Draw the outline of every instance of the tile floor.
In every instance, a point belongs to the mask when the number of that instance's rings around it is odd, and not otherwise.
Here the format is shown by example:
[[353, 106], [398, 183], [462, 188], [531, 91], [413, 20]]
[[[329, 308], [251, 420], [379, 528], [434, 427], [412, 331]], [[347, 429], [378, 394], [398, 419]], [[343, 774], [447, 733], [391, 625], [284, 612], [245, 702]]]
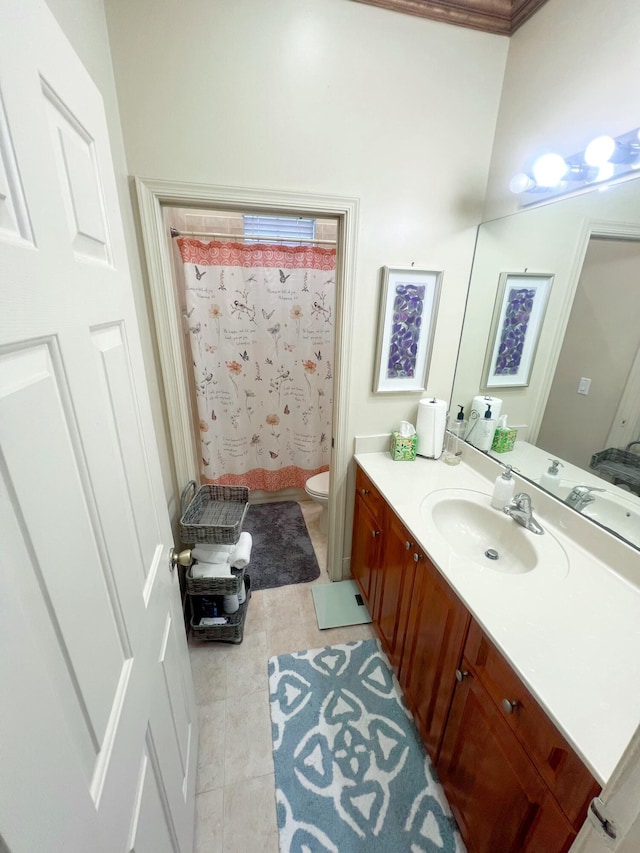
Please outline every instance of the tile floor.
[[[239, 645], [190, 642], [190, 653], [200, 725], [199, 761], [196, 789], [196, 832], [195, 853], [245, 853], [256, 850], [266, 853], [278, 853], [278, 844], [268, 691], [267, 663], [271, 656], [375, 636], [370, 624], [319, 631], [317, 627], [310, 583], [254, 592], [247, 613], [243, 642]], [[314, 583], [328, 582], [326, 571], [326, 539], [318, 530], [319, 506], [309, 501], [300, 503], [321, 569], [320, 577]]]

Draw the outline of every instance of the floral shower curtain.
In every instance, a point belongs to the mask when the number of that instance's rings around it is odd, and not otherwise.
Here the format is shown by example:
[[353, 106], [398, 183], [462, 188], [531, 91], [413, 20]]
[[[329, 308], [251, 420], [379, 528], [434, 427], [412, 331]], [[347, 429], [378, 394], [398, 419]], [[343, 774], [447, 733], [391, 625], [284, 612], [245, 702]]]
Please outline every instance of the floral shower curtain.
[[288, 487], [302, 488], [309, 477], [329, 468], [333, 385], [334, 306], [336, 250], [309, 246], [296, 247], [213, 241], [206, 244], [194, 239], [178, 238], [184, 268], [186, 303], [199, 419], [202, 481], [272, 491]]

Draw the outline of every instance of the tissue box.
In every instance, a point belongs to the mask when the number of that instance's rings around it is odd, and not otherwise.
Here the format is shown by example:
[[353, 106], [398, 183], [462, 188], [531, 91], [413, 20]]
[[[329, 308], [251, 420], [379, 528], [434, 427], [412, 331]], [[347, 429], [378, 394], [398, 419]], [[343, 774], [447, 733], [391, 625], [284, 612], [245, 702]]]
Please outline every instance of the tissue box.
[[400, 435], [397, 431], [393, 431], [391, 435], [390, 446], [390, 452], [391, 458], [395, 461], [414, 461], [416, 458], [417, 444], [417, 434], [406, 437]]
[[511, 428], [498, 428], [495, 432], [491, 448], [494, 451], [498, 453], [507, 452], [513, 450], [517, 436], [517, 429]]

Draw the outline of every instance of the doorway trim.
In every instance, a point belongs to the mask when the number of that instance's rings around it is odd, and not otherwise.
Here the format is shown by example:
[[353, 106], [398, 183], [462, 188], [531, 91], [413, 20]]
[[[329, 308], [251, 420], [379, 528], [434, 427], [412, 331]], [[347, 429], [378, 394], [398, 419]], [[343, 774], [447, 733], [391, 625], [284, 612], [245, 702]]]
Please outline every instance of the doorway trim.
[[[596, 220], [585, 218], [581, 225], [576, 241], [576, 249], [568, 276], [563, 301], [558, 313], [563, 317], [562, 323], [558, 325], [555, 336], [550, 348], [549, 370], [546, 384], [540, 395], [529, 425], [529, 436], [528, 441], [535, 444], [541, 427], [551, 390], [553, 379], [560, 355], [570, 316], [583, 268], [590, 240], [600, 238], [633, 241], [640, 241], [640, 226], [636, 223], [630, 223], [622, 221]], [[634, 417], [640, 417], [640, 411]]]
[[171, 262], [162, 207], [169, 205], [179, 207], [210, 207], [221, 210], [238, 208], [266, 214], [281, 212], [296, 215], [337, 218], [339, 251], [336, 273], [336, 332], [331, 464], [327, 569], [330, 580], [342, 580], [348, 466], [352, 455], [352, 443], [348, 434], [348, 423], [351, 375], [351, 341], [353, 337], [355, 290], [355, 268], [359, 205], [358, 198], [263, 189], [189, 183], [136, 177], [135, 182], [159, 359], [166, 403], [166, 412], [178, 490], [192, 479], [199, 481], [198, 454], [192, 430], [190, 401], [182, 351], [182, 323], [173, 288]]

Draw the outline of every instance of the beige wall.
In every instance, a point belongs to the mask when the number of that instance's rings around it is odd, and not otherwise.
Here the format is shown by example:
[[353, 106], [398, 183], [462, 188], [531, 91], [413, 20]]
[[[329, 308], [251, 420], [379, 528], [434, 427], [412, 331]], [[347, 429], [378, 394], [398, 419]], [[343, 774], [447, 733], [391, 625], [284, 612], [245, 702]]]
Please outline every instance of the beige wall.
[[527, 168], [536, 156], [550, 149], [567, 156], [582, 151], [593, 137], [605, 133], [617, 135], [640, 125], [640, 102], [637, 83], [640, 72], [640, 4], [635, 0], [549, 0], [511, 39], [496, 134], [484, 220], [496, 218], [518, 210], [519, 202], [508, 190], [511, 177]]
[[[638, 282], [640, 278], [640, 243], [593, 239], [589, 245], [539, 435], [537, 445], [575, 465], [587, 469], [593, 453], [605, 449], [608, 435], [634, 359], [640, 344], [640, 302], [638, 298]], [[590, 392], [586, 397], [576, 392], [581, 377], [591, 378]]]
[[354, 196], [360, 199], [357, 269], [350, 434], [388, 432], [401, 418], [416, 416], [417, 396], [374, 397], [371, 392], [381, 266], [414, 263], [446, 271], [428, 392], [449, 397], [477, 223], [482, 207], [508, 40], [340, 0], [278, 0], [277, 4], [256, 0], [188, 0], [179, 5], [148, 0], [107, 0], [106, 7], [129, 172], [152, 178]]
[[375, 397], [370, 393], [378, 306], [379, 270], [383, 264], [422, 264], [445, 271], [428, 392], [449, 398], [477, 223], [484, 205], [487, 171], [498, 117], [487, 206], [488, 217], [512, 211], [516, 200], [504, 190], [511, 175], [542, 147], [562, 138], [568, 154], [580, 148], [593, 131], [621, 132], [640, 122], [640, 103], [636, 96], [640, 8], [630, 0], [605, 5], [597, 0], [551, 0], [510, 40], [339, 0], [216, 0], [188, 0], [180, 5], [156, 0], [105, 0], [108, 32], [102, 0], [47, 0], [103, 95], [110, 127], [155, 420], [168, 500], [173, 488], [147, 302], [126, 175], [358, 196], [362, 201], [357, 264], [353, 391], [349, 431], [353, 434], [386, 431], [400, 419], [415, 415], [416, 397]]

